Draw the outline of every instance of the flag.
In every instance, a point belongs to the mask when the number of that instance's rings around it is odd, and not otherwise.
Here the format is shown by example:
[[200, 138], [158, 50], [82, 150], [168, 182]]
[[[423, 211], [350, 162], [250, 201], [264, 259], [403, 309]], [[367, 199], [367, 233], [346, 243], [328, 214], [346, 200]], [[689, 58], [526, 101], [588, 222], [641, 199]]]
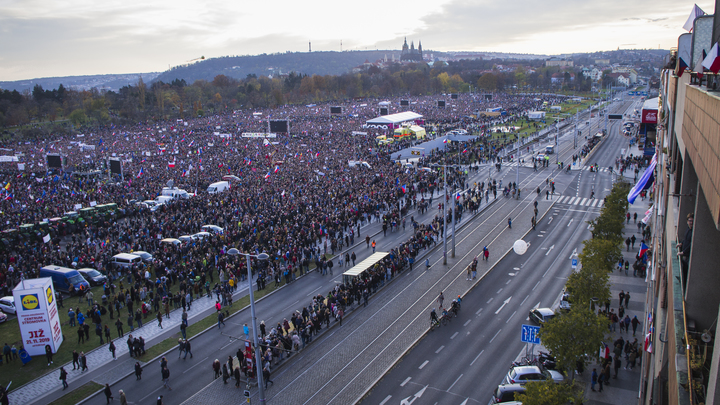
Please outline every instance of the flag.
[[168, 162], [168, 167], [171, 168], [175, 168], [175, 161], [171, 162]]
[[643, 257], [647, 252], [649, 249], [647, 245], [643, 242], [642, 241], [639, 253], [639, 257]]
[[43, 237], [43, 241], [44, 243], [48, 243], [51, 239], [49, 234], [47, 234], [47, 235]]
[[405, 192], [406, 194], [406, 185], [403, 185], [401, 188], [404, 194]]
[[222, 168], [223, 167], [223, 163], [222, 162], [218, 164], [218, 168]]
[[137, 175], [137, 178], [139, 178], [143, 176], [144, 172], [144, 168], [141, 168]]
[[461, 152], [463, 153], [467, 153], [467, 149], [465, 149]]
[[267, 146], [271, 144], [270, 143], [267, 138], [264, 138], [263, 141], [263, 146]]
[[447, 144], [448, 141], [446, 137], [443, 141], [444, 144]]
[[281, 194], [281, 196], [284, 196], [285, 194], [285, 190], [283, 190]]
[[11, 193], [9, 193], [5, 198], [4, 200], [9, 200], [13, 198], [13, 194]]
[[638, 181], [628, 194], [627, 201], [632, 205], [640, 192], [650, 187], [654, 182], [654, 170], [657, 163], [657, 154], [654, 154], [650, 164], [645, 171]]
[[279, 167], [277, 164], [274, 170], [274, 173], [277, 173], [279, 171]]
[[702, 9], [695, 4], [686, 22], [683, 27], [686, 31], [691, 32], [693, 31], [693, 27], [695, 19], [700, 16], [702, 16], [706, 14]]
[[720, 66], [719, 47], [717, 41], [705, 59], [703, 60], [702, 65], [705, 68], [711, 71], [716, 75], [720, 70]]
[[270, 172], [269, 172], [263, 177], [266, 179], [270, 177]]
[[187, 173], [187, 170], [183, 170], [182, 175], [181, 173], [181, 177], [186, 177]]
[[694, 71], [699, 79], [702, 79], [705, 69], [703, 65], [703, 63], [706, 59], [708, 55], [707, 54], [705, 50], [703, 48], [702, 52], [701, 59], [700, 61], [699, 59], [695, 65], [695, 69]]
[[644, 344], [644, 350], [649, 353], [651, 353], [653, 352], [652, 341], [652, 335], [653, 334], [650, 333], [646, 334]]
[[461, 196], [460, 192], [459, 191], [456, 195], [456, 200], [459, 200]]
[[678, 71], [677, 76], [680, 77], [688, 67], [689, 66], [686, 62], [682, 57], [679, 57], [678, 66]]
[[9, 190], [11, 186], [10, 182], [9, 182], [5, 185], [4, 189], [5, 187], [5, 190]]

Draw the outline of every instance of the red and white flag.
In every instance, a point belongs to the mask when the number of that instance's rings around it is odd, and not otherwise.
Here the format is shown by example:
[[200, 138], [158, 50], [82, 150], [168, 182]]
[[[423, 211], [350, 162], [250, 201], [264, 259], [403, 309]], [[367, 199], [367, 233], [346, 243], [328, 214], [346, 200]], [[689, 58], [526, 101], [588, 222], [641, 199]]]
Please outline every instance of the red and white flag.
[[697, 18], [706, 14], [702, 9], [695, 4], [686, 22], [683, 27], [686, 31], [692, 32], [693, 30], [694, 22]]
[[174, 168], [175, 166], [175, 161], [171, 162], [168, 162], [168, 167], [170, 168]]
[[709, 53], [703, 61], [702, 65], [704, 68], [709, 70], [716, 74], [720, 71], [720, 59], [719, 54], [720, 52], [718, 43], [716, 42], [714, 46], [711, 49]]

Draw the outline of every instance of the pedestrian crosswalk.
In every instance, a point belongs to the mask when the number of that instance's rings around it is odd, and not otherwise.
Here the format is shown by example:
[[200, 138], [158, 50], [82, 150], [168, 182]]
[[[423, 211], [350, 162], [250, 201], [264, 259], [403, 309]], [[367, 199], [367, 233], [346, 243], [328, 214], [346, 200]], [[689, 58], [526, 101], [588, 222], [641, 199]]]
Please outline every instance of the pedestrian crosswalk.
[[599, 199], [589, 198], [566, 196], [561, 196], [557, 202], [559, 204], [563, 204], [574, 205], [599, 208], [603, 206], [605, 200]]
[[[597, 172], [610, 172], [610, 169], [607, 167], [602, 167], [604, 168], [599, 168], [593, 169]], [[584, 166], [582, 169], [582, 170], [589, 171], [591, 166]]]

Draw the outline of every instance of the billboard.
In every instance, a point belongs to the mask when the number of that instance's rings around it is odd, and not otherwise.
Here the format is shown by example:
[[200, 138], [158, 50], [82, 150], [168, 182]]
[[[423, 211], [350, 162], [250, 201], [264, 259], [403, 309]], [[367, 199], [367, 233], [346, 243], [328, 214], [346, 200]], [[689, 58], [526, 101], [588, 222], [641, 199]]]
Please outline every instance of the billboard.
[[491, 94], [484, 94], [483, 96], [486, 101], [492, 101], [493, 97], [493, 95]]
[[379, 115], [384, 116], [389, 114], [389, 109], [386, 107], [382, 107], [380, 108], [379, 109]]
[[642, 123], [655, 124], [657, 123], [657, 117], [658, 111], [649, 109], [647, 110], [643, 109], [642, 112]]
[[458, 99], [458, 94], [454, 93], [452, 94], [451, 95], [451, 99]]
[[122, 165], [120, 159], [109, 159], [110, 170], [112, 174], [115, 174], [122, 175]]
[[48, 168], [62, 168], [62, 160], [60, 155], [58, 154], [47, 154], [46, 158], [47, 160], [47, 164]]
[[13, 290], [13, 295], [16, 305], [17, 316], [21, 334], [22, 344], [30, 356], [40, 356], [45, 354], [45, 346], [49, 345], [53, 353], [57, 352], [63, 340], [63, 336], [57, 306], [53, 284], [51, 278], [39, 278], [35, 279], [22, 280]]
[[446, 102], [443, 100], [438, 100], [437, 102], [437, 106], [443, 108], [446, 106]]
[[343, 108], [339, 106], [331, 106], [330, 109], [330, 114], [342, 114], [343, 110]]
[[409, 106], [409, 100], [400, 100], [400, 106]]

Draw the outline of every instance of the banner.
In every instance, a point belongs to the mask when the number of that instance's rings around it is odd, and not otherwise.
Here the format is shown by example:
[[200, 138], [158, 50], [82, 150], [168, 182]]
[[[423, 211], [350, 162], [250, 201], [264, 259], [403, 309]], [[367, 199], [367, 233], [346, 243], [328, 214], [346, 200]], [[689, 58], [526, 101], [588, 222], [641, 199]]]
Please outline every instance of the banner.
[[53, 353], [56, 353], [63, 339], [52, 280], [51, 278], [39, 278], [35, 279], [22, 280], [13, 290], [13, 296], [16, 303], [17, 317], [22, 339], [23, 346], [30, 356], [40, 356], [45, 354], [45, 347], [49, 345]]

